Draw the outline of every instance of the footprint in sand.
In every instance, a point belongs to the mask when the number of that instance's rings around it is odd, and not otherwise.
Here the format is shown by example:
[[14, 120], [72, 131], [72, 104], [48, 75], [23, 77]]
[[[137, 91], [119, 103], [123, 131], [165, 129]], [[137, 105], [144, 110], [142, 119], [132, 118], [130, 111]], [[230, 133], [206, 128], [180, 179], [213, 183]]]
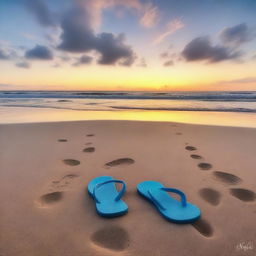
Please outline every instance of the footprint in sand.
[[41, 207], [43, 207], [47, 205], [52, 205], [60, 201], [63, 197], [63, 192], [57, 191], [55, 192], [49, 193], [41, 196], [39, 200], [39, 203]]
[[112, 161], [105, 164], [105, 166], [110, 167], [112, 167], [120, 165], [130, 165], [136, 162], [133, 159], [129, 158], [119, 158], [121, 159], [117, 159]]
[[67, 142], [67, 139], [60, 139], [57, 141], [62, 142]]
[[200, 234], [206, 237], [211, 237], [213, 234], [213, 229], [209, 223], [205, 220], [201, 218], [200, 219], [191, 224]]
[[129, 245], [129, 236], [126, 230], [121, 227], [117, 226], [106, 226], [92, 234], [91, 239], [91, 240], [94, 244], [103, 248], [115, 251], [122, 251], [126, 249]]
[[88, 147], [84, 149], [83, 148], [83, 152], [90, 153], [95, 152], [95, 148], [93, 147]]
[[74, 174], [69, 174], [64, 176], [59, 180], [51, 181], [53, 182], [49, 185], [54, 189], [67, 187], [73, 180], [75, 178], [79, 177], [78, 175]]
[[182, 135], [182, 133], [181, 132], [177, 132], [176, 135]]
[[245, 189], [241, 188], [234, 188], [230, 189], [230, 191], [231, 195], [242, 201], [249, 202], [255, 201], [256, 199], [256, 193], [250, 190]]
[[186, 146], [185, 149], [189, 151], [193, 151], [197, 150], [197, 148], [193, 146]]
[[208, 170], [212, 168], [212, 165], [208, 163], [199, 163], [198, 166], [201, 170]]
[[199, 194], [203, 199], [209, 203], [214, 206], [217, 206], [220, 202], [221, 194], [217, 191], [211, 188], [203, 188], [199, 190]]
[[63, 162], [67, 165], [72, 166], [76, 166], [80, 164], [80, 161], [73, 159], [64, 159]]
[[191, 154], [190, 157], [194, 159], [202, 159], [202, 156], [195, 154]]
[[69, 174], [64, 176], [63, 176], [61, 180], [68, 179], [73, 179], [80, 176], [76, 175], [77, 174]]
[[230, 185], [234, 185], [238, 184], [242, 182], [242, 179], [237, 176], [233, 174], [228, 173], [219, 171], [215, 171], [214, 173], [213, 171], [213, 174], [216, 178], [222, 182]]
[[96, 136], [93, 134], [88, 134], [85, 136], [90, 137]]

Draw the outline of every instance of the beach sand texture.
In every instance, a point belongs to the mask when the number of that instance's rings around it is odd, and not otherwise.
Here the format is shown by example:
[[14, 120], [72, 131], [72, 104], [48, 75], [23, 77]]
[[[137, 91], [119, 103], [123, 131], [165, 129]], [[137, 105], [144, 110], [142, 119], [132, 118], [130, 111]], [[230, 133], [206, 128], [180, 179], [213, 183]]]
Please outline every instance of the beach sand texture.
[[[81, 121], [71, 122], [0, 125], [0, 203], [0, 256], [58, 256], [117, 255], [132, 256], [207, 255], [256, 255], [256, 179], [255, 162], [256, 148], [255, 144], [256, 129], [195, 125], [161, 122], [107, 121]], [[156, 180], [168, 187], [178, 188], [185, 192], [189, 201], [200, 207], [203, 216], [196, 223], [181, 225], [171, 223], [162, 218], [154, 207], [137, 194], [135, 185], [144, 180]], [[106, 219], [96, 215], [94, 202], [87, 193], [87, 184], [93, 177], [107, 175], [126, 181], [127, 190], [123, 199], [129, 206], [128, 214], [119, 218]]]

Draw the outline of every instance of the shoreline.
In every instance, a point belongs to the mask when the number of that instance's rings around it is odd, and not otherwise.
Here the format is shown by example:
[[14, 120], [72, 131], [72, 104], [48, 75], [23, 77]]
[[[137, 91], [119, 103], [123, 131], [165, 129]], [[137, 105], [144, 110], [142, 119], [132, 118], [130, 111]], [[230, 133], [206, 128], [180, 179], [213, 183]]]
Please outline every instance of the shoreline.
[[6, 108], [0, 108], [1, 122], [0, 124], [30, 123], [34, 123], [80, 121], [87, 121], [94, 120], [105, 121], [110, 120], [115, 121], [142, 121], [173, 122], [186, 124], [205, 125], [211, 125], [229, 127], [252, 127], [256, 128], [256, 113], [245, 113], [223, 112], [192, 111], [127, 111], [129, 110], [121, 111], [83, 111], [52, 109], [41, 109], [22, 107], [17, 108], [13, 107], [6, 112]]
[[8, 123], [0, 123], [0, 127], [13, 126], [39, 126], [37, 127], [44, 125], [48, 126], [49, 125], [62, 125], [75, 124], [79, 125], [79, 124], [102, 123], [120, 123], [141, 124], [139, 123], [155, 124], [170, 125], [175, 127], [180, 125], [183, 126], [190, 126], [196, 128], [204, 127], [207, 128], [218, 128], [229, 129], [252, 130], [256, 130], [256, 127], [234, 126], [227, 125], [223, 125], [215, 124], [217, 125], [209, 124], [205, 124], [189, 123], [181, 122], [165, 121], [143, 120], [123, 120], [115, 119], [111, 120], [105, 119], [97, 119], [93, 120], [68, 120], [52, 121], [30, 122]]

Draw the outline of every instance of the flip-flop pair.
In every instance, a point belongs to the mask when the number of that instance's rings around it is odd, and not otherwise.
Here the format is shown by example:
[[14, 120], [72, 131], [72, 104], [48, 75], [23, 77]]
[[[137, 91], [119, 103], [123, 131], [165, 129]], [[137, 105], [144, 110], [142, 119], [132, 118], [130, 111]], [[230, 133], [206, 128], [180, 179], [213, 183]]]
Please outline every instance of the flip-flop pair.
[[[185, 194], [181, 191], [177, 189], [173, 188], [168, 188], [164, 187], [161, 183], [154, 181], [145, 181], [137, 184], [137, 189], [138, 193], [155, 205], [158, 211], [168, 220], [177, 223], [189, 223], [193, 222], [199, 218], [201, 214], [200, 209], [195, 205], [191, 203], [187, 202]], [[90, 181], [88, 185], [88, 191], [96, 203], [96, 209], [99, 215], [106, 217], [114, 217], [123, 215], [128, 212], [128, 207], [125, 202], [121, 199], [124, 194], [126, 189], [126, 185], [123, 181], [114, 179], [110, 176], [100, 176], [102, 177], [97, 177]], [[180, 197], [180, 201], [171, 196], [166, 192], [170, 192], [176, 194]], [[122, 189], [118, 192], [115, 185], [117, 183], [122, 183]]]

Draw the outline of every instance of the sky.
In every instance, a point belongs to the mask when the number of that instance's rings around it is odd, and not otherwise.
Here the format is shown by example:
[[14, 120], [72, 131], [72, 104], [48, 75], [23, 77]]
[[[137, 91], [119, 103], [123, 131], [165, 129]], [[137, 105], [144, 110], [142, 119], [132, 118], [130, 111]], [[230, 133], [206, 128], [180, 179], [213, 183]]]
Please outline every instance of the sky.
[[256, 0], [250, 0], [70, 0], [0, 0], [0, 90], [114, 90], [179, 91], [203, 91], [222, 90], [227, 91], [256, 90]]

